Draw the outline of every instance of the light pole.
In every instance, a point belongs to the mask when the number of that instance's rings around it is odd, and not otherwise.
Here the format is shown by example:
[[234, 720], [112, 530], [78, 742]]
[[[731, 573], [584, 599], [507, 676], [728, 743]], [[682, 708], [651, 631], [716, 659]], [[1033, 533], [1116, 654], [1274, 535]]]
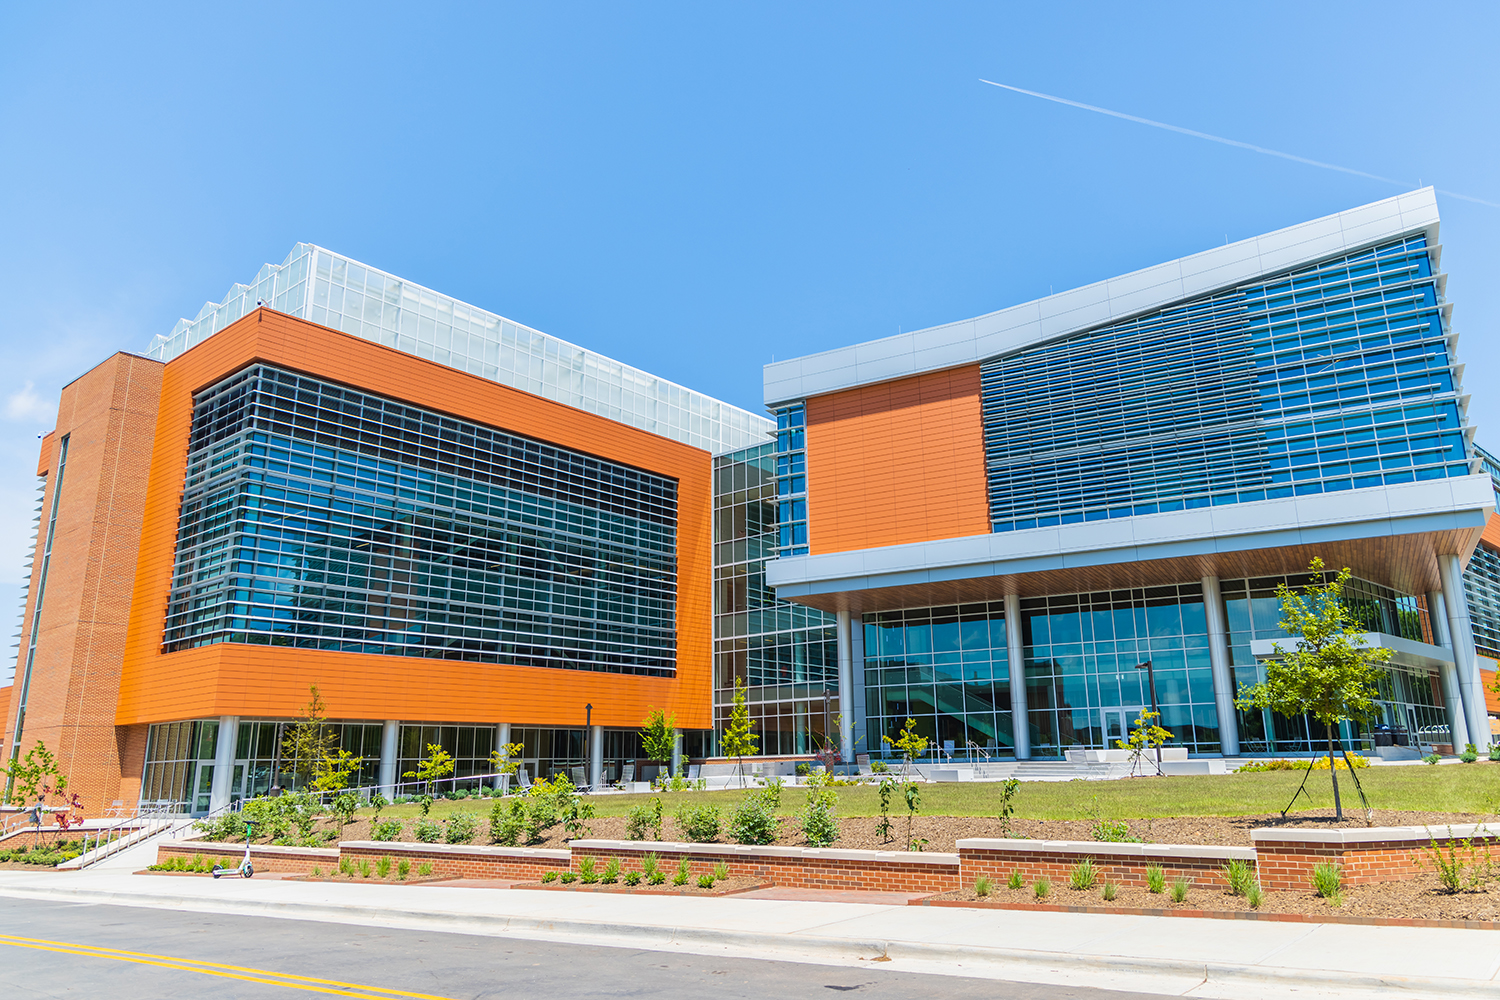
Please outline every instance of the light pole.
[[[1154, 670], [1152, 660], [1148, 658], [1144, 663], [1137, 664], [1134, 669], [1139, 670], [1147, 670], [1152, 712], [1155, 717], [1155, 724], [1160, 725], [1160, 715], [1156, 688], [1154, 680]], [[1161, 748], [1159, 744], [1156, 748], [1156, 756], [1159, 772], [1161, 761]]]

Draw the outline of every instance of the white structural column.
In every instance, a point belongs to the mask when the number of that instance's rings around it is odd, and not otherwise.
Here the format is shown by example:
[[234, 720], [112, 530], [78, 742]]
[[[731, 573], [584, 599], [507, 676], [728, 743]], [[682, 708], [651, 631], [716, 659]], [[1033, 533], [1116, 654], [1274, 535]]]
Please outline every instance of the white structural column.
[[221, 716], [219, 722], [216, 745], [214, 770], [210, 790], [210, 800], [209, 807], [211, 811], [221, 809], [229, 804], [233, 792], [232, 783], [239, 719], [233, 716]]
[[670, 765], [671, 769], [671, 774], [675, 776], [683, 774], [682, 759], [682, 753], [683, 737], [681, 731], [673, 729], [672, 753]]
[[[1475, 650], [1460, 561], [1456, 554], [1438, 554], [1438, 561], [1457, 678], [1457, 685], [1468, 730], [1468, 742], [1474, 743], [1482, 749], [1490, 743], [1490, 728], [1487, 708]], [[1455, 751], [1462, 750], [1462, 745], [1455, 745]]]
[[1014, 748], [1017, 760], [1028, 760], [1031, 755], [1029, 740], [1029, 717], [1025, 684], [1023, 639], [1019, 595], [1007, 594], [1004, 599], [1005, 629], [1007, 647]]
[[853, 669], [852, 628], [851, 612], [839, 610], [836, 614], [838, 688], [839, 702], [839, 739], [840, 759], [845, 762], [854, 761], [853, 736], [853, 701], [852, 678]]
[[382, 726], [379, 773], [379, 783], [381, 791], [387, 798], [395, 798], [397, 779], [399, 730], [400, 726], [399, 720], [386, 720]]
[[1211, 669], [1221, 741], [1221, 751], [1224, 756], [1239, 756], [1239, 745], [1238, 722], [1231, 668], [1228, 635], [1218, 576], [1204, 576], [1201, 581], [1206, 613]]
[[603, 781], [604, 731], [603, 725], [594, 725], [591, 730], [590, 739], [590, 760], [588, 776], [590, 785], [594, 790], [602, 787]]
[[[497, 724], [496, 745], [496, 752], [503, 755], [507, 744], [511, 742], [510, 737], [510, 724], [506, 723]], [[494, 780], [494, 789], [502, 791], [506, 790], [509, 775], [497, 774]]]
[[[1441, 689], [1452, 742], [1457, 750], [1462, 750], [1463, 745], [1469, 741], [1468, 728], [1458, 687], [1456, 667], [1451, 662], [1440, 667]], [[1446, 604], [1440, 591], [1432, 591], [1427, 594], [1428, 613], [1435, 644], [1451, 650], [1452, 644], [1447, 621]]]
[[856, 616], [851, 618], [851, 659], [852, 717], [850, 724], [854, 754], [869, 753], [874, 750], [869, 741], [864, 659], [864, 632], [862, 619]]

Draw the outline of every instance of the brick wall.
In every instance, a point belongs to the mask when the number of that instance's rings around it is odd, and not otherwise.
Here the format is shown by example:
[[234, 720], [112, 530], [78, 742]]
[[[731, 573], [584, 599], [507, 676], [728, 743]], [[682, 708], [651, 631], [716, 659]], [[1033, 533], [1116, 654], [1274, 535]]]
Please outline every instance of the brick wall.
[[548, 870], [567, 870], [570, 862], [569, 850], [559, 850], [468, 845], [457, 845], [367, 841], [339, 843], [339, 852], [356, 863], [364, 857], [374, 861], [383, 856], [390, 856], [395, 862], [406, 858], [416, 869], [423, 861], [432, 863], [434, 873], [467, 878], [538, 880]]
[[1437, 828], [1403, 827], [1339, 830], [1252, 830], [1264, 887], [1280, 889], [1305, 888], [1311, 884], [1312, 869], [1320, 862], [1341, 866], [1344, 884], [1364, 884], [1401, 880], [1435, 870], [1428, 857], [1434, 840], [1446, 857], [1451, 848], [1463, 862], [1472, 850], [1481, 862], [1488, 854], [1500, 862], [1500, 826], [1456, 825]]
[[[251, 861], [257, 871], [276, 872], [309, 873], [314, 865], [330, 871], [338, 864], [339, 850], [330, 848], [304, 848], [273, 846], [251, 846]], [[228, 867], [236, 866], [244, 856], [245, 845], [190, 841], [158, 844], [157, 863], [163, 863], [170, 857], [182, 857], [190, 860], [196, 855], [212, 863]]]
[[1057, 885], [1065, 885], [1076, 866], [1085, 859], [1092, 859], [1101, 882], [1106, 880], [1129, 886], [1145, 886], [1148, 867], [1160, 866], [1168, 883], [1183, 877], [1200, 886], [1226, 886], [1223, 867], [1231, 858], [1254, 863], [1256, 853], [1249, 848], [1083, 842], [992, 839], [968, 839], [958, 841], [961, 885], [970, 886], [982, 875], [1001, 885], [1016, 871], [1028, 885], [1043, 877]]
[[[59, 444], [66, 434], [69, 445], [21, 740], [23, 752], [40, 740], [55, 753], [72, 790], [81, 796], [85, 815], [98, 816], [117, 799], [133, 805], [140, 765], [132, 760], [134, 784], [123, 780], [132, 736], [116, 732], [115, 717], [163, 371], [161, 362], [118, 353], [66, 387], [61, 394], [56, 430], [44, 440], [38, 470], [48, 479], [38, 532], [38, 549], [20, 641], [16, 681], [23, 675], [40, 580], [42, 550], [54, 500]], [[7, 728], [13, 727], [20, 697], [18, 687], [7, 714]]]
[[686, 856], [692, 877], [711, 873], [718, 864], [726, 864], [732, 877], [751, 876], [785, 887], [877, 891], [940, 892], [958, 888], [959, 858], [953, 854], [810, 849], [710, 844], [690, 844], [630, 841], [581, 840], [572, 842], [573, 868], [585, 855], [594, 857], [600, 870], [610, 858], [619, 858], [624, 870], [638, 870], [645, 854], [656, 853], [661, 868], [671, 874]]

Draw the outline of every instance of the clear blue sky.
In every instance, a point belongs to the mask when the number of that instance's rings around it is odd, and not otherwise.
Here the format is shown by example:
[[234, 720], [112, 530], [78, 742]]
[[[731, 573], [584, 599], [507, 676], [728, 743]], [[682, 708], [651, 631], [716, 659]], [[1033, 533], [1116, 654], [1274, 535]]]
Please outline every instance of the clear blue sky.
[[[319, 244], [727, 400], [758, 410], [762, 363], [974, 315], [1387, 196], [1401, 189], [1026, 98], [978, 83], [984, 77], [1500, 203], [1496, 49], [1500, 19], [1495, 4], [1016, 5], [984, 4], [297, 4], [87, 5], [10, 3], [0, 10], [0, 508], [0, 586], [18, 581], [28, 540], [36, 435], [50, 429], [58, 388], [116, 349], [134, 351], [302, 240]], [[1500, 316], [1500, 210], [1442, 198], [1444, 257], [1479, 438], [1500, 444], [1500, 408], [1485, 391], [1500, 361], [1492, 332]]]

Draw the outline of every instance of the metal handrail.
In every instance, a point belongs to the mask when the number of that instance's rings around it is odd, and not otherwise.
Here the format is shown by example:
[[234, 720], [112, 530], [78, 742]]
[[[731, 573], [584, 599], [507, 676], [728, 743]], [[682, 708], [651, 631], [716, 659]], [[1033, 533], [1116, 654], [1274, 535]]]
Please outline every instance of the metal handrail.
[[[172, 803], [164, 807], [159, 805], [143, 808], [138, 805], [134, 813], [106, 827], [84, 832], [80, 857], [89, 859], [79, 867], [85, 867], [118, 853], [125, 847], [154, 836], [184, 814], [177, 808], [181, 803]], [[94, 846], [89, 846], [91, 838]]]

